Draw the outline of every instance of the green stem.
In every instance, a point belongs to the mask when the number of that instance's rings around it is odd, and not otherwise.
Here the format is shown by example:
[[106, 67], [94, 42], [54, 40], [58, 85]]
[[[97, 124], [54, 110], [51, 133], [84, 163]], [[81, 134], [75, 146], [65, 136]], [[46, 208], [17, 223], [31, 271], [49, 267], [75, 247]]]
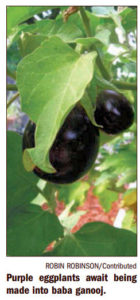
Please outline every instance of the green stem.
[[[97, 64], [103, 77], [107, 80], [110, 80], [110, 75], [105, 67], [103, 63], [99, 52], [95, 45], [94, 45], [89, 49], [92, 50], [96, 51], [98, 55], [96, 61]], [[92, 35], [90, 26], [90, 22], [88, 17], [86, 13], [84, 8], [83, 7], [79, 7], [81, 8], [79, 9], [83, 23], [87, 37], [91, 37]]]
[[15, 91], [19, 90], [18, 89], [16, 84], [7, 84], [7, 90]]
[[106, 80], [110, 81], [111, 77], [109, 73], [105, 67], [103, 63], [99, 52], [96, 46], [94, 44], [94, 49], [97, 53], [98, 55], [96, 61], [97, 64], [99, 69], [100, 69], [100, 71], [102, 75]]
[[125, 51], [122, 53], [114, 57], [111, 62], [113, 64], [116, 59], [122, 57], [127, 54], [129, 54], [129, 53], [128, 49], [127, 51]]
[[80, 13], [83, 23], [87, 37], [91, 37], [92, 36], [90, 26], [90, 22], [88, 17], [85, 11], [84, 7], [80, 7], [80, 10], [79, 8]]
[[137, 88], [137, 84], [135, 83], [129, 83], [124, 81], [112, 80], [111, 83], [112, 83], [117, 87], [120, 89], [129, 90], [136, 90]]
[[19, 92], [15, 93], [17, 94], [14, 94], [12, 98], [8, 101], [7, 106], [7, 110], [8, 108], [16, 99], [19, 95]]

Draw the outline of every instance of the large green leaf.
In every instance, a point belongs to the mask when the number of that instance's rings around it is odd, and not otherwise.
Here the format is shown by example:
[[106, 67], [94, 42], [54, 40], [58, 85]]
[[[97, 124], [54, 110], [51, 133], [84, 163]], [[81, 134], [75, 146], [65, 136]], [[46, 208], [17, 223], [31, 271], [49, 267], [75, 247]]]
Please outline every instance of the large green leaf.
[[27, 173], [23, 167], [22, 160], [22, 137], [18, 135], [14, 132], [8, 132], [7, 135], [7, 255], [37, 255], [41, 254], [45, 247], [52, 241], [62, 236], [63, 232], [62, 228], [59, 222], [57, 217], [47, 212], [43, 212], [41, 208], [37, 207], [36, 205], [30, 204], [39, 194], [39, 190], [36, 185], [39, 179], [33, 174]]
[[69, 42], [74, 42], [76, 38], [81, 37], [83, 35], [81, 30], [74, 24], [70, 24], [69, 22], [64, 23], [62, 20], [57, 20], [59, 21], [55, 21], [55, 23], [53, 29], [49, 34], [49, 36], [55, 35], [59, 37], [66, 42], [71, 43]]
[[39, 22], [36, 22], [36, 24], [29, 26], [26, 28], [25, 29], [30, 31], [31, 32], [47, 36], [52, 36], [54, 35], [59, 37], [66, 42], [74, 42], [75, 39], [79, 37], [83, 36], [83, 34], [79, 27], [74, 24], [67, 22], [65, 24], [62, 18], [58, 20], [43, 20]]
[[[57, 99], [61, 99], [63, 94], [69, 89], [70, 97], [77, 96], [74, 94], [78, 94], [79, 100], [87, 84], [91, 80], [93, 73], [93, 66], [92, 62], [96, 55], [95, 53], [91, 53], [86, 55], [81, 56], [63, 42], [58, 37], [54, 37], [46, 41], [37, 49], [29, 56], [24, 58], [20, 63], [18, 67], [17, 74], [17, 82], [21, 96], [22, 100], [22, 108], [36, 123], [41, 113], [43, 108], [49, 100], [53, 101], [54, 95]], [[85, 86], [82, 89], [82, 84]], [[59, 104], [59, 100], [54, 100], [57, 101]], [[77, 76], [80, 75], [80, 78]], [[65, 73], [65, 77], [63, 76]]]
[[83, 226], [79, 231], [74, 234], [70, 234], [65, 236], [64, 238], [55, 249], [50, 253], [45, 254], [51, 256], [137, 256], [136, 249], [136, 234], [133, 233], [127, 230], [115, 228], [107, 224], [99, 222], [89, 223]]
[[76, 21], [76, 20], [72, 22], [66, 21], [68, 22], [64, 22], [62, 15], [59, 15], [59, 18], [54, 20], [48, 19], [43, 20], [39, 21], [36, 21], [35, 24], [27, 25], [29, 24], [22, 24], [15, 27], [14, 28], [8, 38], [8, 45], [10, 45], [13, 41], [18, 40], [22, 32], [31, 33], [39, 35], [40, 34], [45, 36], [46, 37], [55, 36], [53, 35], [58, 36], [67, 43], [74, 42], [76, 38], [78, 38], [84, 36], [84, 35], [81, 29], [78, 25]]
[[38, 190], [36, 186], [38, 179], [34, 174], [26, 172], [23, 166], [22, 161], [22, 137], [17, 134], [17, 133], [8, 131], [7, 134], [7, 198], [8, 214], [11, 214], [13, 210], [17, 207], [22, 206], [27, 203], [31, 202], [37, 195], [39, 191]]
[[7, 231], [7, 255], [14, 256], [32, 256], [41, 255], [49, 243], [59, 238], [63, 235], [63, 229], [59, 222], [58, 218], [54, 215], [42, 210], [41, 208], [33, 204], [30, 204], [16, 210], [13, 214], [10, 219], [9, 224]]
[[43, 42], [39, 48], [38, 48], [31, 54], [25, 57], [19, 64], [17, 74], [17, 82], [20, 93], [21, 94], [23, 111], [27, 113], [33, 121], [37, 122], [36, 138], [36, 148], [28, 150], [28, 151], [34, 163], [43, 170], [49, 172], [53, 170], [49, 163], [48, 152], [54, 140], [58, 130], [61, 126], [65, 118], [76, 103], [80, 100], [84, 93], [86, 87], [93, 77], [94, 64], [96, 56], [96, 52], [88, 53], [90, 54], [80, 55], [67, 45], [58, 37], [52, 37], [47, 41]]
[[10, 34], [12, 29], [17, 25], [33, 16], [33, 15], [49, 9], [51, 9], [55, 7], [41, 6], [8, 6], [7, 9], [7, 32], [8, 36]]

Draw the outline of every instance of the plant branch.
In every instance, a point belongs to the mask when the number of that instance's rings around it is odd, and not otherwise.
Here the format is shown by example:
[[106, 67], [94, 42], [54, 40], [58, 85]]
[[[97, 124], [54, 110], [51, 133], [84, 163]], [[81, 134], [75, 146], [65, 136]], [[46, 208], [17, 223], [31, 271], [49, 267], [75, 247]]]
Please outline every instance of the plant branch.
[[112, 83], [117, 87], [120, 89], [129, 90], [136, 90], [137, 88], [137, 84], [135, 83], [131, 83], [123, 81], [116, 80], [112, 80], [111, 83]]
[[63, 12], [63, 16], [64, 22], [67, 22], [68, 18], [73, 14], [77, 12], [79, 10], [79, 6], [69, 6], [71, 7], [67, 7], [69, 8], [67, 9]]
[[16, 84], [7, 84], [7, 90], [15, 91], [19, 90], [18, 89]]
[[110, 81], [111, 77], [109, 73], [105, 67], [103, 63], [99, 52], [96, 46], [94, 44], [94, 49], [97, 53], [98, 55], [96, 61], [97, 64], [99, 69], [100, 69], [100, 71], [102, 75], [106, 80]]
[[17, 94], [14, 94], [12, 98], [8, 101], [7, 106], [7, 110], [8, 108], [16, 99], [19, 95], [19, 92], [15, 93]]
[[92, 36], [91, 32], [90, 23], [89, 19], [85, 11], [84, 7], [80, 7], [79, 9], [80, 13], [83, 23], [87, 37], [91, 37]]
[[[93, 44], [91, 48], [90, 46], [90, 50], [92, 50], [96, 51], [98, 55], [96, 61], [97, 64], [103, 77], [107, 80], [110, 80], [111, 78], [110, 74], [108, 72], [103, 63], [99, 52], [96, 46], [94, 45]], [[92, 35], [90, 26], [90, 22], [88, 17], [86, 13], [84, 8], [83, 7], [79, 7], [81, 8], [79, 9], [83, 23], [87, 37], [91, 37]]]

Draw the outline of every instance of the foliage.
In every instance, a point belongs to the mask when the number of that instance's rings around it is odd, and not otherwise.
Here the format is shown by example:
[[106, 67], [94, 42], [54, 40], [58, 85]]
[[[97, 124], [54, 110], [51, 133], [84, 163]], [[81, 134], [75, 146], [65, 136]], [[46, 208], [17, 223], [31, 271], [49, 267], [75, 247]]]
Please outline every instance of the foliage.
[[64, 237], [55, 249], [50, 255], [56, 256], [60, 255], [61, 256], [98, 256], [113, 256], [122, 256], [122, 252], [124, 256], [132, 256], [136, 255], [135, 242], [136, 244], [136, 236], [131, 232], [114, 228], [110, 225], [98, 222], [93, 222], [95, 223], [90, 223], [83, 226], [79, 231], [74, 234], [71, 234]]
[[[64, 23], [65, 7], [26, 6], [28, 7], [8, 6], [7, 11], [7, 74], [16, 80], [13, 89], [17, 89], [20, 94], [21, 108], [36, 125], [35, 147], [24, 151], [22, 156], [22, 137], [13, 131], [7, 133], [7, 231], [7, 255], [20, 256], [42, 255], [46, 248], [51, 242], [55, 241], [55, 246], [51, 253], [45, 251], [45, 255], [69, 256], [136, 256], [136, 188], [131, 188], [131, 184], [136, 182], [136, 100], [137, 96], [136, 89], [136, 10], [126, 7], [121, 11], [112, 7], [79, 7], [78, 11], [68, 15], [67, 19]], [[97, 126], [93, 113], [96, 108], [96, 97], [103, 89], [111, 89], [123, 94], [132, 104], [135, 110], [135, 119], [133, 125], [121, 134], [115, 135], [107, 135], [100, 130], [100, 147], [96, 163], [91, 168], [86, 178], [68, 185], [59, 185], [39, 180], [31, 171], [35, 165], [46, 172], [50, 173], [55, 171], [49, 160], [49, 151], [61, 126], [69, 113], [76, 104], [80, 102], [92, 123]], [[93, 187], [93, 194], [97, 196], [105, 212], [109, 212], [113, 203], [119, 199], [121, 193], [121, 206], [128, 210], [127, 211], [120, 230], [102, 222], [94, 222], [84, 225], [80, 230], [72, 235], [71, 230], [79, 218], [85, 212], [75, 210], [84, 203], [89, 187]], [[55, 216], [56, 200], [65, 202], [65, 211], [59, 216]], [[41, 17], [41, 21], [35, 20], [33, 24], [28, 24], [27, 19], [46, 11], [46, 17]], [[48, 203], [49, 211], [43, 211], [41, 207], [42, 203]], [[52, 13], [56, 8], [56, 15]], [[7, 85], [7, 89], [13, 88]]]

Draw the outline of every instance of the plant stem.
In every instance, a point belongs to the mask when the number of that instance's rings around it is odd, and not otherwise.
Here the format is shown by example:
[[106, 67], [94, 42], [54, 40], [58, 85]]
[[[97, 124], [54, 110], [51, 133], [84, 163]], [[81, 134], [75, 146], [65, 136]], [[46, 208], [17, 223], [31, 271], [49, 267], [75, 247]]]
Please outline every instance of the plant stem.
[[91, 37], [92, 36], [90, 26], [90, 22], [88, 16], [86, 14], [84, 7], [80, 7], [79, 12], [80, 10], [80, 13], [83, 23], [87, 37]]
[[14, 94], [12, 98], [8, 101], [7, 106], [7, 110], [8, 108], [16, 99], [19, 95], [19, 92], [15, 93], [17, 94]]
[[18, 89], [16, 84], [7, 84], [7, 90], [15, 91], [19, 90]]
[[129, 90], [136, 90], [137, 88], [137, 84], [135, 83], [129, 83], [124, 81], [112, 80], [111, 83], [112, 83], [117, 87], [120, 89]]
[[109, 73], [105, 67], [103, 63], [99, 52], [96, 46], [94, 46], [94, 50], [96, 51], [98, 55], [96, 61], [97, 64], [103, 77], [107, 80], [110, 81], [111, 77]]
[[[110, 80], [110, 75], [105, 67], [103, 63], [99, 52], [96, 46], [94, 45], [89, 49], [92, 50], [96, 51], [98, 55], [96, 61], [97, 64], [103, 77], [107, 80]], [[84, 8], [83, 7], [79, 7], [81, 8], [79, 9], [83, 23], [87, 37], [91, 37], [92, 35], [90, 26], [90, 22], [88, 16], [87, 16]]]

